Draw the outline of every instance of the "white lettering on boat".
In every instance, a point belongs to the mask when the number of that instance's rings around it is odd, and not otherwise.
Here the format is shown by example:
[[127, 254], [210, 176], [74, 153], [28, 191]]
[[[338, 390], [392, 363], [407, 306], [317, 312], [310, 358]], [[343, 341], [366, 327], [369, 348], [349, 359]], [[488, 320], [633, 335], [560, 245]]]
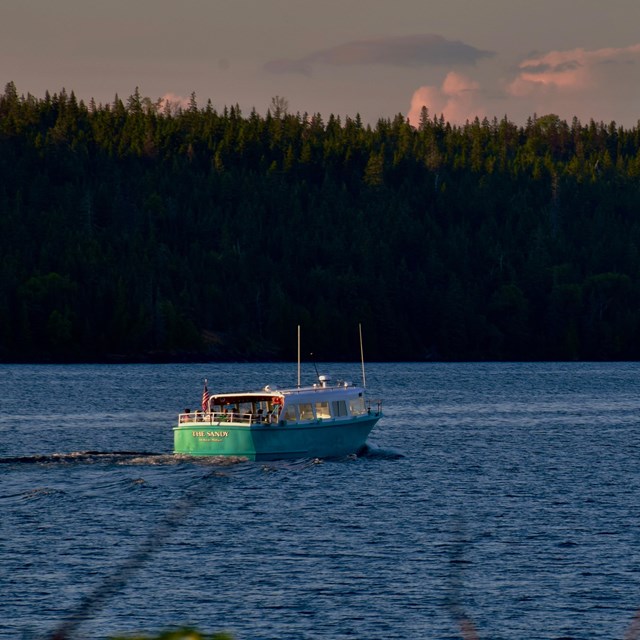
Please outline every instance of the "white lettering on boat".
[[192, 437], [214, 437], [223, 438], [228, 437], [229, 433], [228, 431], [192, 431]]

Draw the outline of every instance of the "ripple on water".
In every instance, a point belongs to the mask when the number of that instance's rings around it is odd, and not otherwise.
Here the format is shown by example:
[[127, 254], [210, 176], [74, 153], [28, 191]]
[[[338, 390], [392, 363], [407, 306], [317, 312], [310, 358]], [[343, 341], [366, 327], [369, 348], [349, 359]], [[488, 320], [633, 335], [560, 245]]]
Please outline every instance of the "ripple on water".
[[[460, 621], [471, 621], [482, 639], [625, 638], [639, 604], [640, 476], [637, 472], [640, 405], [640, 364], [384, 364], [374, 365], [366, 377], [385, 401], [385, 417], [372, 432], [367, 450], [342, 459], [256, 463], [241, 459], [196, 458], [171, 455], [171, 423], [186, 398], [199, 399], [204, 376], [221, 388], [256, 388], [288, 371], [285, 365], [217, 365], [14, 367], [0, 381], [3, 410], [15, 416], [9, 438], [0, 439], [0, 551], [4, 567], [0, 575], [0, 637], [24, 637], [27, 630], [44, 638], [89, 595], [103, 589], [104, 601], [83, 623], [79, 635], [97, 638], [140, 631], [149, 634], [177, 624], [195, 625], [208, 632], [229, 628], [237, 638], [293, 638], [301, 640], [404, 637], [408, 640], [461, 637]], [[95, 404], [91, 429], [79, 409], [89, 396]], [[48, 415], [34, 436], [33, 423], [46, 410]], [[154, 410], [141, 410], [141, 399]]]

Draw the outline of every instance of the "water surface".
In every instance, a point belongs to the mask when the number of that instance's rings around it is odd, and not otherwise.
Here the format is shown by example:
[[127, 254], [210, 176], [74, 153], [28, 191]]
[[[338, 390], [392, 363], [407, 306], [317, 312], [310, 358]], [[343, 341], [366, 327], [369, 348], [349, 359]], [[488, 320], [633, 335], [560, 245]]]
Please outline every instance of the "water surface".
[[[640, 482], [639, 478], [640, 364], [441, 364], [368, 364], [367, 384], [372, 396], [383, 397], [385, 416], [370, 435], [368, 455], [335, 460], [262, 463], [173, 457], [171, 425], [184, 406], [197, 407], [205, 376], [211, 391], [295, 384], [295, 364], [0, 366], [0, 637], [41, 638], [70, 621], [78, 637], [104, 638], [120, 633], [154, 633], [176, 625], [194, 625], [204, 631], [230, 630], [237, 639], [461, 638], [460, 619], [474, 625], [480, 638], [624, 638], [640, 605]], [[359, 364], [322, 365], [322, 372], [359, 382]]]

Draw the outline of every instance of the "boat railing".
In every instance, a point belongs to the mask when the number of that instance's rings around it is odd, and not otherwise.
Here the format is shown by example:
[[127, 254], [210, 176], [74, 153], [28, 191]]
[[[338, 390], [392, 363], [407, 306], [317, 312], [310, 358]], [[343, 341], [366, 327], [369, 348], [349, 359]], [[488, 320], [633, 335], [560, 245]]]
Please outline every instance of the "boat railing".
[[[236, 411], [216, 412], [195, 411], [186, 413], [179, 414], [179, 424], [217, 424], [231, 423], [251, 425], [256, 424], [270, 424], [278, 421], [275, 414], [268, 414], [240, 413]], [[356, 415], [374, 415], [379, 416], [382, 412], [382, 400], [367, 399], [364, 408], [364, 412], [360, 412]]]
[[267, 423], [271, 422], [270, 417], [251, 413], [227, 412], [216, 412], [194, 411], [196, 412], [183, 413], [179, 414], [179, 424], [216, 424], [232, 422], [237, 423], [243, 423], [248, 425], [262, 423]]
[[366, 399], [366, 405], [367, 413], [369, 414], [373, 413], [375, 415], [380, 415], [382, 412], [382, 399], [373, 400], [375, 399]]

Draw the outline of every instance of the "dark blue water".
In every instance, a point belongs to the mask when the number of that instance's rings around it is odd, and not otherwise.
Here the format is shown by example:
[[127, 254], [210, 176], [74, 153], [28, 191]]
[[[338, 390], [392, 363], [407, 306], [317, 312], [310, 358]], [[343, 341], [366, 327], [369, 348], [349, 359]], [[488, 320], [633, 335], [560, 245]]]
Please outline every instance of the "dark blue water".
[[[480, 638], [635, 638], [631, 625], [640, 603], [640, 364], [368, 364], [367, 385], [372, 395], [383, 397], [386, 416], [371, 433], [369, 455], [338, 460], [261, 463], [178, 459], [172, 456], [172, 424], [181, 408], [197, 405], [205, 376], [211, 391], [295, 384], [295, 365], [0, 366], [0, 638], [43, 638], [66, 623], [76, 638], [100, 638], [132, 632], [154, 633], [178, 625], [193, 625], [206, 632], [230, 630], [237, 639], [411, 639], [464, 637], [461, 625], [474, 626]], [[359, 381], [360, 365], [322, 366], [323, 372]]]

